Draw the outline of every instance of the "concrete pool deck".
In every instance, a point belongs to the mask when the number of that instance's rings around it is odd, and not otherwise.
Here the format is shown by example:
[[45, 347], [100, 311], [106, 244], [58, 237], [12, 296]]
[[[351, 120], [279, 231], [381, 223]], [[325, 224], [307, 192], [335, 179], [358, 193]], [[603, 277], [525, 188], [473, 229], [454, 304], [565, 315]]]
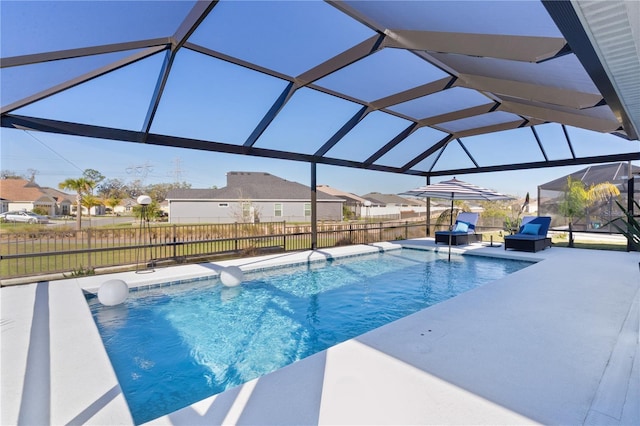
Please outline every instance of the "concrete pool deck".
[[[572, 424], [640, 425], [640, 381], [639, 322], [640, 277], [638, 253], [552, 248], [536, 253], [516, 252], [477, 244], [452, 249], [461, 253], [539, 261], [530, 267], [348, 341], [265, 376], [150, 422], [176, 425], [213, 424]], [[6, 287], [1, 289], [1, 424], [132, 424], [132, 419], [82, 292], [95, 291], [106, 279], [121, 278], [134, 287], [216, 274], [220, 266], [233, 264], [252, 269], [406, 246], [446, 252], [447, 248], [436, 247], [431, 238], [266, 256], [258, 258], [164, 268], [148, 274], [122, 273]]]

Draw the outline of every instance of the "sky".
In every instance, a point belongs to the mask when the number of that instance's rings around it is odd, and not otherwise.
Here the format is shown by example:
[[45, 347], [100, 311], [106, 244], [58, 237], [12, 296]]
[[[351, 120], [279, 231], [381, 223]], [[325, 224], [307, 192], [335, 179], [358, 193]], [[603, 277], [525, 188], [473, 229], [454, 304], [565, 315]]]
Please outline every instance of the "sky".
[[[42, 186], [57, 188], [58, 184], [68, 178], [79, 178], [85, 169], [94, 169], [111, 179], [117, 178], [127, 182], [139, 179], [145, 184], [176, 182], [188, 182], [195, 188], [225, 187], [226, 183], [226, 173], [232, 171], [266, 172], [288, 180], [310, 185], [311, 166], [307, 163], [191, 150], [85, 138], [2, 128], [0, 134], [2, 143], [0, 149], [1, 169], [29, 176], [31, 168], [36, 171], [35, 181]], [[424, 185], [427, 180], [423, 177], [402, 175], [318, 164], [316, 182], [359, 195], [375, 192], [395, 194]], [[461, 175], [459, 179], [517, 197], [524, 197], [527, 192], [535, 199], [537, 186], [583, 168], [587, 166], [572, 166], [516, 171]], [[433, 177], [432, 183], [439, 182], [450, 177]]]
[[[3, 128], [0, 132], [0, 169], [27, 176], [34, 170], [37, 184], [53, 187], [68, 178], [80, 177], [84, 169], [96, 169], [109, 179], [140, 180], [145, 184], [187, 181], [194, 188], [225, 187], [227, 171], [267, 172], [288, 180], [310, 185], [310, 165], [306, 163], [100, 140]], [[322, 2], [222, 2], [190, 38], [193, 42], [293, 77], [373, 35], [372, 31]], [[157, 133], [241, 145], [287, 85], [286, 81], [184, 49], [175, 58], [151, 131]], [[191, 7], [191, 2], [165, 2], [166, 8], [155, 7], [149, 2], [4, 2], [2, 6], [0, 48], [3, 57], [170, 35]], [[134, 130], [141, 130], [165, 57], [159, 53], [11, 112], [17, 114]], [[287, 103], [254, 146], [314, 154], [361, 106], [308, 88], [301, 88]], [[369, 101], [442, 78], [444, 72], [401, 50], [385, 49], [317, 81], [318, 85]], [[3, 106], [140, 51], [136, 50], [0, 69], [0, 94]], [[426, 184], [426, 178], [321, 165], [317, 166], [317, 183], [360, 195], [372, 192], [396, 194]], [[363, 161], [408, 126], [409, 121], [378, 111], [371, 113], [326, 154], [331, 157]], [[529, 129], [515, 130], [465, 139], [465, 145], [481, 165], [543, 160], [540, 150]], [[537, 186], [585, 167], [567, 167], [457, 176], [463, 180], [521, 198], [528, 192], [535, 196]], [[479, 105], [487, 101], [480, 94], [465, 88], [448, 89], [446, 99], [435, 96], [390, 107], [404, 113], [425, 109], [436, 115], [447, 112], [446, 108]], [[576, 153], [581, 156], [638, 151], [638, 142], [569, 128]], [[443, 137], [445, 133], [422, 127], [375, 163], [399, 167]], [[506, 8], [491, 12], [490, 19], [477, 19], [478, 31], [491, 30], [485, 26], [510, 24], [506, 30], [528, 35], [530, 20]], [[567, 158], [570, 152], [559, 127], [551, 124], [538, 127], [549, 159]], [[457, 143], [450, 143], [434, 169], [468, 167], [471, 163]], [[529, 17], [541, 10], [538, 2], [532, 2]], [[416, 166], [420, 170], [428, 169], [433, 157]], [[456, 23], [438, 22], [444, 29]], [[434, 177], [433, 184], [450, 177]], [[131, 7], [124, 15], [120, 7]]]

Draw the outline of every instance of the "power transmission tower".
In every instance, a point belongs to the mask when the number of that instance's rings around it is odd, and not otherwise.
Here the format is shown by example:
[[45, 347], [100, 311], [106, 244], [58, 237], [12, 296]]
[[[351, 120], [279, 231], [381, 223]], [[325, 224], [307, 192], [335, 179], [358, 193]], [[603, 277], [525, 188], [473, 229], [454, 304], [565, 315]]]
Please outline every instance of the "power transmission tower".
[[142, 182], [145, 180], [149, 173], [153, 171], [153, 167], [148, 161], [141, 165], [132, 165], [126, 168], [126, 174], [132, 174], [137, 177], [141, 178]]
[[181, 158], [177, 157], [173, 160], [174, 167], [173, 171], [171, 174], [174, 178], [174, 183], [178, 183], [182, 182], [183, 178], [183, 176], [185, 173], [181, 167]]

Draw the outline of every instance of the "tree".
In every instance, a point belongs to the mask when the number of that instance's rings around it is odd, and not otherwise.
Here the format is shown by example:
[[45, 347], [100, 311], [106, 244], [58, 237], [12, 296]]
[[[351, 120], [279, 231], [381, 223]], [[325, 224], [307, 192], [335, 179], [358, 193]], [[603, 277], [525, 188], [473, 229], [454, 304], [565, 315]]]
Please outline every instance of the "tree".
[[349, 206], [346, 205], [346, 202], [342, 207], [342, 213], [344, 220], [350, 220], [354, 218], [355, 217], [355, 213], [351, 210]]
[[123, 199], [128, 197], [127, 186], [124, 182], [118, 179], [107, 179], [100, 183], [97, 187], [97, 194], [104, 198], [116, 198]]
[[82, 206], [87, 208], [89, 218], [91, 215], [91, 209], [92, 207], [102, 205], [102, 201], [97, 197], [91, 194], [84, 194], [81, 202]]
[[81, 230], [82, 203], [82, 198], [84, 194], [89, 193], [95, 184], [91, 181], [83, 177], [75, 179], [69, 178], [62, 182], [58, 185], [60, 189], [65, 190], [71, 190], [76, 191], [76, 206], [77, 210], [76, 221], [76, 229]]
[[471, 210], [469, 206], [466, 201], [460, 200], [454, 200], [453, 205], [454, 203], [454, 208], [445, 210], [440, 214], [436, 220], [436, 226], [441, 226], [445, 224], [448, 225], [453, 222], [453, 217], [456, 213], [456, 211], [461, 212], [470, 212]]
[[32, 181], [35, 181], [35, 177], [39, 172], [37, 169], [29, 168], [27, 171], [30, 177], [28, 178]]
[[569, 227], [571, 228], [574, 219], [584, 216], [586, 207], [587, 207], [589, 198], [588, 193], [584, 185], [581, 181], [576, 181], [569, 177], [568, 178], [567, 187], [564, 196], [564, 200], [559, 205], [559, 212], [569, 220]]
[[83, 177], [88, 180], [92, 182], [93, 182], [93, 186], [90, 191], [92, 191], [94, 187], [105, 179], [105, 176], [103, 175], [98, 171], [94, 169], [85, 169], [83, 173]]
[[593, 206], [596, 202], [609, 199], [620, 194], [619, 190], [613, 184], [606, 182], [594, 185], [587, 189], [581, 181], [572, 180], [569, 176], [564, 200], [559, 205], [559, 210], [569, 221], [569, 248], [574, 246], [572, 227], [575, 219], [583, 217], [588, 213], [588, 209]]
[[238, 199], [237, 205], [233, 206], [231, 212], [235, 219], [239, 223], [259, 223], [261, 218], [261, 206], [256, 206], [250, 198], [244, 196], [241, 189], [237, 189]]
[[0, 179], [25, 179], [25, 177], [24, 176], [19, 174], [14, 171], [8, 170], [1, 170], [0, 173]]
[[[147, 219], [156, 218], [160, 217], [162, 211], [160, 210], [158, 202], [153, 199], [150, 204], [146, 206], [146, 213]], [[140, 219], [142, 219], [143, 206], [136, 204], [132, 209], [134, 216]]]
[[180, 183], [176, 182], [177, 183], [161, 183], [148, 185], [145, 192], [154, 200], [161, 202], [165, 200], [168, 192], [174, 189], [187, 189], [191, 188], [191, 184], [184, 182]]
[[619, 197], [620, 193], [619, 189], [614, 185], [608, 182], [604, 182], [590, 187], [588, 191], [588, 204], [586, 212], [587, 219], [594, 209], [596, 210], [604, 206], [608, 205], [612, 208], [612, 202], [614, 197]]
[[142, 181], [138, 179], [136, 179], [128, 184], [126, 187], [127, 189], [127, 193], [130, 198], [134, 198], [134, 199], [141, 195], [145, 194], [145, 188]]
[[105, 200], [104, 203], [107, 207], [111, 208], [113, 214], [115, 214], [115, 208], [119, 205], [122, 200], [121, 198], [116, 197], [112, 197]]
[[614, 185], [608, 182], [596, 184], [591, 186], [588, 191], [588, 197], [590, 205], [599, 201], [609, 201], [612, 197], [616, 197], [620, 195], [619, 189]]

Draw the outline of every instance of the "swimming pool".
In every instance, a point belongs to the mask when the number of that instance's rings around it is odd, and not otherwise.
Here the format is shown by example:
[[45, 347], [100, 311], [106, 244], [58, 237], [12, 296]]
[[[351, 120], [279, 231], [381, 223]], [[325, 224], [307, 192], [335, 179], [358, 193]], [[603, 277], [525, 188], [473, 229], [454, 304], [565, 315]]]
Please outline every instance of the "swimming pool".
[[94, 297], [88, 301], [136, 424], [143, 423], [268, 373], [346, 340], [528, 266], [528, 262], [468, 256], [452, 256], [452, 263], [436, 252], [402, 249], [323, 262], [245, 273], [246, 280], [240, 287], [226, 288], [216, 278], [132, 292], [123, 306], [103, 307]]

